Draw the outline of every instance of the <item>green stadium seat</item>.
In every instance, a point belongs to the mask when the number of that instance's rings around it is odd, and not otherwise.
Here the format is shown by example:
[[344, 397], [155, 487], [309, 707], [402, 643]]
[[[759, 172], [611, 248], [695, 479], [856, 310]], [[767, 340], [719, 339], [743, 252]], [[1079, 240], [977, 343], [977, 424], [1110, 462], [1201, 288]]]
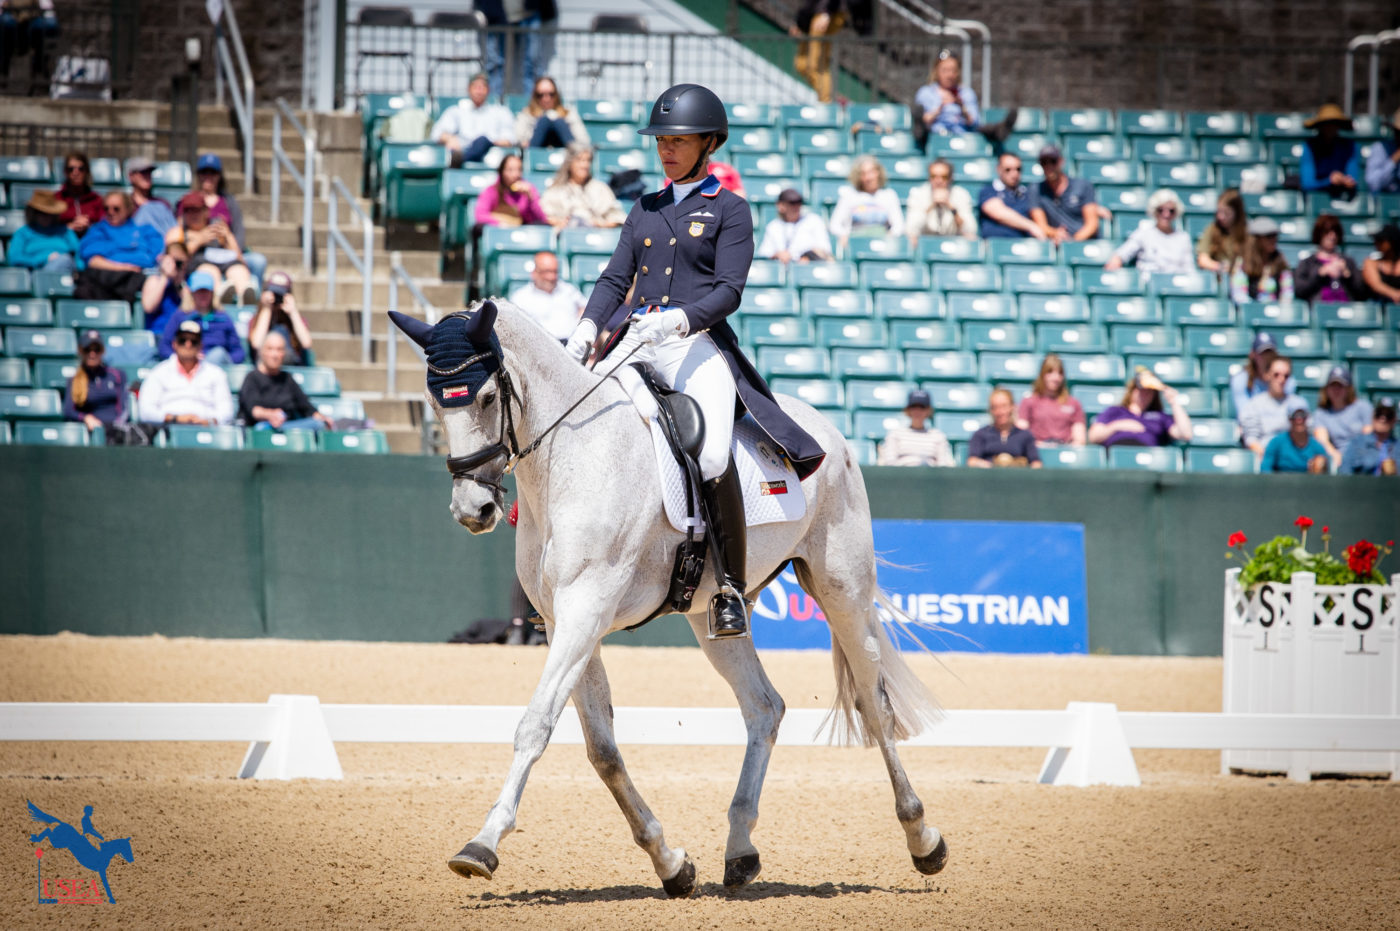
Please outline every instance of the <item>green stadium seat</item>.
[[1001, 291], [1002, 286], [1002, 276], [1000, 270], [994, 267], [965, 265], [940, 265], [934, 267], [934, 287], [938, 290], [948, 292], [968, 292], [988, 294]]
[[1106, 330], [1102, 325], [1081, 323], [1038, 322], [1036, 326], [1035, 350], [1042, 353], [1049, 352], [1106, 352], [1110, 348]]
[[1197, 225], [1187, 226], [1188, 234], [1194, 229], [1197, 237], [1204, 228], [1204, 224], [1199, 224], [1199, 220], [1212, 220], [1217, 204], [1219, 195], [1216, 190], [1205, 188], [1190, 188], [1178, 185], [1176, 192], [1183, 202], [1184, 210], [1183, 222], [1190, 224], [1196, 221]]
[[1342, 218], [1353, 217], [1371, 218], [1376, 212], [1377, 206], [1369, 194], [1361, 193], [1350, 199], [1335, 199], [1325, 192], [1313, 192], [1305, 194], [1306, 215], [1313, 219], [1326, 212]]
[[1167, 110], [1135, 110], [1129, 109], [1118, 112], [1118, 131], [1128, 136], [1176, 136], [1182, 134], [1184, 126], [1181, 114]]
[[10, 209], [0, 209], [0, 240], [6, 240], [13, 236], [16, 231], [25, 224], [25, 214], [23, 209], [12, 208]]
[[[28, 388], [33, 386], [31, 380], [31, 368], [28, 360], [15, 358], [0, 358], [0, 388]], [[39, 387], [49, 387], [44, 384]]]
[[785, 394], [799, 399], [816, 408], [844, 408], [845, 396], [845, 388], [841, 382], [824, 378], [790, 378], [784, 377], [775, 379], [770, 384], [771, 390], [776, 394]]
[[7, 354], [24, 358], [57, 358], [72, 359], [77, 355], [76, 332], [72, 328], [12, 326], [6, 329], [5, 334]]
[[816, 340], [816, 330], [813, 322], [810, 318], [791, 316], [759, 316], [743, 318], [742, 327], [746, 343], [753, 346], [812, 346]]
[[939, 351], [916, 349], [905, 352], [905, 377], [919, 381], [932, 380], [967, 382], [975, 381], [977, 377], [977, 357], [970, 351]]
[[57, 325], [76, 328], [127, 329], [132, 327], [131, 305], [122, 300], [82, 300], [69, 298], [56, 300]]
[[22, 422], [15, 425], [11, 442], [21, 445], [39, 445], [81, 447], [90, 445], [89, 429], [82, 423], [75, 422], [57, 423]]
[[763, 153], [747, 152], [735, 154], [734, 166], [746, 180], [763, 177], [770, 178], [792, 178], [798, 175], [799, 168], [796, 157], [788, 153], [774, 152]]
[[969, 239], [958, 237], [921, 237], [917, 242], [916, 256], [920, 261], [940, 263], [957, 263], [980, 264], [987, 260], [987, 243], [979, 239]]
[[1233, 111], [1198, 111], [1185, 113], [1184, 129], [1188, 135], [1196, 137], [1244, 137], [1249, 135], [1252, 129], [1249, 114]]
[[829, 316], [868, 317], [872, 315], [873, 305], [869, 291], [846, 288], [805, 288], [800, 291], [800, 300], [803, 313], [813, 316]]
[[525, 171], [539, 173], [554, 173], [563, 165], [567, 150], [560, 148], [534, 148], [528, 150], [525, 166]]
[[1064, 469], [1085, 470], [1102, 469], [1106, 467], [1106, 459], [1105, 450], [1100, 446], [1067, 446], [1051, 444], [1042, 444], [1037, 447], [1045, 469]]
[[849, 412], [842, 408], [820, 407], [815, 410], [831, 423], [834, 428], [844, 436], [849, 436], [852, 429], [852, 418]]
[[190, 165], [187, 161], [179, 160], [157, 162], [152, 171], [152, 182], [155, 187], [181, 188], [187, 190], [193, 185], [194, 175]]
[[726, 103], [725, 106], [730, 124], [734, 126], [771, 126], [776, 124], [776, 115], [771, 105], [762, 103]]
[[843, 180], [848, 179], [854, 159], [852, 155], [841, 153], [821, 153], [813, 154], [799, 155], [800, 176], [812, 180]]
[[940, 320], [894, 320], [889, 322], [890, 346], [899, 350], [921, 349], [930, 350], [949, 350], [962, 348], [961, 332], [957, 324]]
[[432, 103], [427, 96], [407, 93], [368, 93], [361, 96], [358, 106], [362, 121], [363, 131], [367, 136], [377, 121], [392, 116], [400, 110], [412, 108], [428, 110]]
[[1400, 361], [1400, 335], [1393, 331], [1375, 330], [1335, 330], [1332, 337], [1335, 355], [1347, 360], [1364, 359], [1391, 360]]
[[852, 434], [855, 439], [879, 442], [892, 430], [908, 426], [908, 421], [901, 413], [892, 411], [858, 410], [852, 414]]
[[1115, 117], [1112, 110], [1100, 108], [1084, 109], [1054, 109], [1049, 112], [1049, 131], [1058, 134], [1098, 134], [1115, 132]]
[[1199, 159], [1200, 155], [1195, 140], [1183, 137], [1139, 137], [1133, 141], [1136, 157], [1145, 163], [1164, 161], [1175, 162]]
[[26, 326], [47, 327], [53, 325], [54, 321], [52, 303], [46, 298], [8, 298], [0, 300], [0, 325], [9, 326], [19, 325]]
[[1203, 161], [1218, 166], [1233, 164], [1237, 165], [1270, 164], [1268, 149], [1260, 142], [1248, 139], [1228, 138], [1209, 138], [1201, 140], [1200, 145]]
[[907, 180], [915, 183], [899, 191], [903, 198], [907, 198], [909, 190], [914, 186], [927, 181], [927, 163], [922, 155], [917, 153], [902, 156], [886, 153], [876, 155], [885, 170], [892, 187]]
[[[1228, 387], [1231, 377], [1243, 367], [1242, 362], [1243, 356], [1232, 358], [1221, 356], [1201, 359], [1202, 367], [1202, 382], [1208, 388], [1225, 389], [1228, 399]], [[1192, 341], [1192, 332], [1187, 332], [1188, 348]], [[1223, 409], [1228, 415], [1232, 415], [1236, 412]], [[1249, 346], [1246, 342], [1246, 353]]]
[[858, 263], [863, 263], [868, 260], [907, 261], [913, 258], [913, 252], [907, 239], [900, 237], [857, 237], [850, 240], [847, 249], [847, 258]]
[[956, 159], [948, 159], [954, 170], [954, 183], [959, 184], [968, 189], [970, 193], [975, 193], [980, 185], [990, 183], [996, 178], [995, 165], [992, 159], [986, 158], [960, 158]]
[[620, 228], [606, 229], [584, 228], [568, 228], [558, 232], [558, 249], [563, 256], [570, 257], [580, 255], [599, 255], [612, 256], [620, 236]]
[[441, 245], [445, 249], [451, 249], [463, 245], [469, 241], [474, 219], [470, 207], [474, 199], [484, 190], [496, 181], [496, 172], [471, 169], [448, 169], [442, 173], [440, 184], [440, 200], [439, 229]]
[[0, 156], [0, 182], [50, 182], [54, 180], [49, 161], [41, 156]]
[[1303, 125], [1312, 114], [1298, 112], [1289, 113], [1263, 113], [1254, 115], [1255, 134], [1262, 139], [1301, 139], [1309, 136], [1313, 133]]
[[[1067, 382], [1072, 385], [1085, 384], [1103, 384], [1120, 385], [1126, 382], [1126, 375], [1123, 357], [1113, 355], [1093, 353], [1061, 353], [1060, 357], [1065, 369]], [[1032, 378], [1037, 371], [1038, 367], [1031, 372]]]
[[829, 349], [842, 348], [856, 348], [860, 349], [883, 348], [889, 346], [889, 334], [884, 323], [873, 319], [833, 318], [818, 318], [816, 326], [817, 344]]
[[9, 423], [5, 421], [0, 421], [0, 445], [7, 445], [11, 443], [12, 439], [12, 431]]
[[1198, 273], [1155, 273], [1150, 277], [1149, 292], [1164, 297], [1178, 296], [1187, 297], [1209, 297], [1218, 295], [1220, 291], [1220, 284], [1213, 275]]
[[438, 145], [395, 143], [386, 143], [380, 151], [378, 161], [382, 203], [385, 216], [391, 219], [417, 223], [438, 220], [442, 205], [442, 176], [450, 166], [450, 154], [445, 147]]
[[1018, 299], [1020, 310], [1024, 319], [1030, 322], [1061, 323], [1073, 324], [1087, 322], [1090, 318], [1089, 302], [1081, 295], [1061, 295], [1023, 294]]
[[[1123, 137], [1111, 134], [1093, 135], [1076, 135], [1064, 136], [1063, 145], [1063, 153], [1081, 167], [1081, 176], [1083, 176], [1083, 166], [1094, 161], [1105, 161], [1122, 162], [1131, 158], [1131, 144]], [[1141, 180], [1141, 177], [1131, 178], [1125, 180]], [[1112, 178], [1105, 177], [1105, 181], [1112, 181]], [[1119, 181], [1115, 183], [1126, 183]]]
[[1222, 188], [1239, 188], [1246, 183], [1247, 178], [1251, 181], [1261, 181], [1269, 187], [1278, 187], [1284, 183], [1284, 172], [1280, 166], [1251, 162], [1229, 163], [1218, 163], [1216, 169], [1217, 187]]
[[487, 257], [502, 252], [532, 254], [542, 250], [555, 250], [554, 230], [548, 226], [530, 225], [509, 228], [489, 226], [482, 231], [481, 250]]
[[1031, 329], [1028, 325], [1012, 323], [979, 321], [963, 323], [963, 343], [965, 347], [980, 353], [986, 351], [1019, 352], [1028, 352], [1034, 348], [1034, 339]]
[[319, 397], [312, 400], [318, 411], [328, 417], [333, 421], [346, 420], [355, 420], [362, 421], [366, 419], [366, 413], [363, 400], [357, 398], [335, 397]]
[[[486, 288], [488, 292], [505, 294], [529, 279], [534, 267], [534, 253], [512, 253], [508, 252], [497, 254], [486, 259], [487, 265]], [[571, 268], [569, 272], [571, 278], [578, 277]], [[581, 265], [589, 257], [580, 258]]]
[[0, 418], [12, 420], [57, 420], [62, 418], [62, 402], [59, 392], [53, 389], [0, 389]]
[[945, 310], [941, 296], [932, 292], [918, 292], [887, 290], [877, 290], [873, 292], [875, 315], [890, 319], [929, 320], [945, 317]]
[[32, 293], [32, 284], [30, 270], [20, 267], [0, 267], [0, 295], [7, 296], [26, 296]]
[[788, 130], [787, 134], [788, 150], [800, 156], [850, 154], [853, 150], [850, 134], [834, 128], [798, 128]]
[[899, 132], [879, 133], [871, 131], [862, 131], [856, 137], [856, 151], [861, 154], [873, 154], [881, 156], [908, 156], [916, 154], [918, 150], [913, 141], [912, 135], [908, 132]]
[[1247, 193], [1242, 195], [1247, 213], [1251, 216], [1265, 215], [1291, 217], [1304, 213], [1304, 206], [1301, 193], [1297, 191], [1285, 190], [1275, 190], [1261, 193]]
[[785, 148], [783, 136], [780, 131], [770, 126], [755, 126], [753, 127], [737, 127], [731, 133], [727, 144], [730, 151], [735, 155], [747, 153], [767, 154], [781, 151]]
[[577, 100], [574, 105], [582, 120], [601, 122], [635, 122], [639, 115], [636, 100], [613, 98], [591, 98]]
[[1373, 392], [1400, 393], [1400, 363], [1368, 361], [1358, 361], [1354, 367], [1355, 384], [1364, 391]]
[[785, 288], [759, 287], [749, 287], [743, 292], [739, 312], [745, 315], [759, 315], [790, 316], [799, 313], [799, 300], [797, 291]]
[[1145, 187], [1120, 185], [1099, 185], [1096, 189], [1097, 202], [1120, 216], [1120, 220], [1128, 220], [1142, 215], [1146, 208], [1149, 193]]
[[930, 395], [933, 408], [937, 411], [948, 411], [985, 413], [988, 407], [992, 386], [981, 384], [972, 384], [960, 385], [954, 384], [932, 383], [925, 388]]
[[752, 262], [746, 283], [747, 287], [771, 288], [785, 286], [789, 283], [788, 276], [788, 267], [783, 263], [773, 260], [758, 259]]
[[946, 299], [950, 316], [957, 320], [1016, 321], [1019, 315], [1015, 298], [1005, 294], [987, 293], [950, 292]]
[[1236, 474], [1252, 474], [1256, 472], [1256, 456], [1251, 450], [1237, 448], [1193, 448], [1186, 451], [1186, 471], [1193, 473]]
[[875, 440], [851, 438], [852, 431], [848, 429], [845, 433], [847, 443], [857, 464], [863, 468], [877, 465], [878, 449]]
[[1302, 359], [1327, 359], [1332, 352], [1328, 332], [1310, 329], [1275, 330], [1273, 331], [1279, 344], [1281, 352], [1296, 361]]
[[832, 262], [814, 262], [795, 264], [790, 269], [791, 283], [799, 289], [814, 288], [853, 288], [859, 285], [858, 267], [852, 262], [830, 261]]
[[1108, 450], [1110, 468], [1126, 470], [1140, 470], [1162, 472], [1180, 472], [1182, 468], [1182, 458], [1181, 451], [1174, 447], [1114, 446]]
[[1234, 328], [1194, 327], [1186, 330], [1186, 354], [1194, 356], [1228, 357], [1242, 360], [1249, 354], [1254, 335], [1252, 331]]
[[1055, 247], [1053, 243], [1029, 238], [994, 238], [989, 241], [989, 257], [992, 262], [999, 265], [1053, 265], [1056, 260]]
[[1070, 393], [1082, 406], [1088, 419], [1092, 420], [1097, 414], [1109, 407], [1117, 405], [1121, 400], [1125, 389], [1121, 386], [1099, 385], [1070, 385]]
[[225, 366], [225, 372], [227, 376], [230, 390], [234, 395], [238, 394], [244, 381], [249, 373], [253, 370], [253, 366], [248, 364], [235, 364]]
[[1031, 293], [1042, 294], [1068, 294], [1074, 290], [1074, 277], [1071, 269], [1061, 266], [1045, 265], [1041, 266], [1021, 265], [1008, 265], [1003, 271], [1008, 289], [1015, 294]]
[[638, 142], [635, 123], [603, 123], [595, 122], [591, 124], [585, 123], [585, 127], [589, 134], [591, 143], [598, 151], [611, 150], [634, 150]]
[[1102, 268], [1080, 267], [1074, 271], [1078, 291], [1092, 297], [1101, 295], [1122, 296], [1138, 295], [1143, 293], [1143, 287], [1136, 271], [1129, 269], [1106, 270]]
[[1183, 347], [1180, 329], [1173, 327], [1153, 325], [1119, 324], [1111, 327], [1110, 339], [1113, 352], [1123, 355], [1130, 353], [1149, 354], [1180, 354]]
[[49, 271], [38, 271], [33, 274], [33, 292], [35, 297], [48, 298], [56, 298], [72, 296], [74, 289], [73, 273]]
[[[600, 150], [598, 175], [605, 178], [621, 171], [636, 170], [646, 175], [656, 175], [660, 170], [659, 159], [653, 150], [640, 148]], [[643, 180], [648, 184], [648, 190], [655, 190], [650, 181]]]
[[1240, 430], [1236, 421], [1227, 419], [1207, 419], [1200, 418], [1192, 420], [1192, 436], [1191, 441], [1195, 446], [1238, 448], [1240, 441]]
[[247, 447], [257, 450], [281, 450], [291, 452], [313, 452], [317, 450], [317, 432], [310, 430], [299, 430], [279, 431], [267, 429], [254, 429], [248, 431]]
[[1176, 389], [1199, 385], [1201, 378], [1201, 369], [1199, 360], [1178, 354], [1172, 355], [1131, 354], [1127, 355], [1126, 366], [1128, 371], [1135, 371], [1138, 366], [1146, 368], [1154, 373], [1166, 384]]
[[877, 126], [890, 131], [909, 131], [911, 122], [909, 109], [905, 106], [891, 103], [867, 104], [857, 104], [853, 103], [847, 106], [847, 124], [853, 127], [859, 124]]
[[928, 141], [927, 152], [930, 159], [943, 158], [978, 158], [991, 156], [992, 148], [986, 139], [977, 133], [960, 133], [958, 134], [931, 134]]
[[1304, 144], [1302, 140], [1292, 139], [1275, 139], [1266, 142], [1267, 156], [1267, 162], [1286, 168], [1295, 168], [1300, 162]]
[[[79, 364], [77, 360], [40, 359], [33, 362], [32, 388], [50, 388], [66, 391], [69, 382], [76, 373]], [[6, 362], [23, 362], [24, 360], [5, 359]]]
[[757, 367], [765, 379], [777, 377], [798, 377], [803, 378], [830, 377], [832, 372], [830, 355], [825, 349], [810, 346], [806, 347], [759, 347], [756, 356]]
[[103, 336], [109, 355], [120, 348], [123, 357], [130, 360], [143, 359], [149, 360], [153, 364], [157, 358], [157, 342], [155, 333], [142, 329], [125, 329], [127, 330], [103, 331]]
[[384, 454], [390, 452], [387, 438], [383, 432], [376, 430], [357, 430], [355, 431], [323, 431], [319, 437], [322, 451], [329, 452], [368, 454]]
[[930, 289], [932, 281], [928, 265], [921, 263], [894, 261], [862, 261], [859, 266], [859, 280], [860, 286], [868, 289], [905, 290], [926, 292]]
[[[1031, 179], [1031, 168], [1038, 168], [1038, 154], [1048, 144], [1053, 141], [1052, 137], [1041, 133], [1032, 133], [1023, 135], [1014, 135], [1004, 142], [1005, 150], [1018, 155], [1023, 161], [1023, 180], [1029, 183]], [[965, 173], [959, 170], [956, 177], [965, 177]]]
[[1222, 298], [1212, 298], [1170, 297], [1163, 301], [1167, 324], [1175, 326], [1233, 326], [1236, 322], [1235, 308], [1230, 302]]
[[831, 350], [832, 370], [833, 376], [843, 379], [866, 378], [887, 380], [897, 378], [903, 374], [904, 364], [903, 354], [895, 350], [885, 349], [859, 349], [837, 348]]
[[[1049, 128], [1049, 122], [1044, 111], [1037, 108], [1025, 107], [1020, 107], [1013, 129], [1017, 133], [1027, 134], [1032, 133], [1045, 133]], [[1008, 113], [1008, 109], [1004, 107], [991, 107], [983, 112], [984, 123], [996, 123], [1002, 121]]]
[[1098, 295], [1092, 298], [1090, 304], [1092, 322], [1104, 324], [1131, 323], [1160, 323], [1162, 319], [1162, 311], [1160, 303], [1154, 298], [1127, 296]]
[[852, 379], [845, 383], [846, 406], [853, 411], [862, 409], [875, 410], [901, 410], [905, 408], [908, 395], [914, 384], [900, 380], [870, 380]]
[[979, 379], [997, 386], [1005, 382], [1023, 382], [1033, 380], [1039, 371], [1040, 359], [1030, 352], [981, 352], [979, 356], [980, 370]]
[[1315, 389], [1321, 389], [1325, 383], [1326, 377], [1334, 363], [1331, 359], [1317, 359], [1293, 358], [1293, 376], [1300, 392]]
[[612, 256], [600, 255], [579, 255], [572, 258], [569, 262], [569, 271], [571, 282], [581, 288], [586, 288], [596, 282], [605, 270]]
[[842, 126], [842, 109], [834, 104], [808, 104], [788, 104], [780, 106], [779, 115], [783, 126], [790, 128], [833, 128]]
[[1217, 390], [1211, 387], [1173, 385], [1177, 390], [1179, 395], [1184, 399], [1188, 415], [1192, 417], [1216, 417], [1220, 415], [1221, 409]]
[[333, 368], [321, 366], [293, 367], [288, 365], [285, 369], [301, 387], [303, 391], [310, 398], [340, 395], [340, 387], [336, 373]]
[[[1140, 185], [1145, 182], [1145, 175], [1140, 162], [1120, 158], [1084, 157], [1077, 157], [1078, 176], [1096, 185], [1112, 185], [1127, 186]], [[1095, 137], [1072, 137], [1076, 142], [1082, 139], [1091, 139]]]
[[953, 442], [969, 440], [973, 434], [987, 422], [987, 415], [983, 413], [940, 411], [934, 414], [933, 427], [943, 432], [948, 439]]
[[1156, 162], [1148, 165], [1147, 176], [1147, 186], [1152, 189], [1163, 188], [1171, 188], [1180, 193], [1180, 187], [1212, 187], [1216, 181], [1212, 167], [1197, 161], [1183, 161], [1181, 162]]

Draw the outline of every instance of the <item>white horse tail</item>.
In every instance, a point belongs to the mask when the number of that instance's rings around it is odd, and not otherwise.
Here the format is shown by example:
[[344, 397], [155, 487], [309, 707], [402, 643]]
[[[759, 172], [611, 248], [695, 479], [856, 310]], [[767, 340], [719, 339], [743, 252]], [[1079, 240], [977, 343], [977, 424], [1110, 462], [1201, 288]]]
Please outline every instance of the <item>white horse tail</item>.
[[[917, 624], [901, 611], [884, 591], [876, 588], [877, 610], [872, 607], [874, 633], [866, 637], [863, 661], [872, 664], [879, 679], [878, 693], [889, 709], [894, 741], [901, 741], [917, 735], [943, 717], [943, 710], [932, 693], [906, 662], [898, 646], [889, 635], [882, 617], [889, 616], [903, 631]], [[860, 690], [853, 667], [837, 637], [832, 637], [832, 653], [837, 689], [835, 704], [823, 721], [822, 728], [828, 729], [831, 741], [837, 745], [875, 747], [881, 744], [881, 736], [870, 733], [856, 707], [856, 697]]]

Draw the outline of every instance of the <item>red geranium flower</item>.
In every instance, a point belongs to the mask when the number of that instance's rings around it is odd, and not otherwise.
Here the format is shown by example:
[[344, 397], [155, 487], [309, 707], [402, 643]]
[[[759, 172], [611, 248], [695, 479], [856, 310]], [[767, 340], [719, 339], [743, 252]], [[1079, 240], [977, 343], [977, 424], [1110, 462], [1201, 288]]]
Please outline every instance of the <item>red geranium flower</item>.
[[1227, 545], [1231, 547], [1244, 544], [1248, 541], [1246, 535], [1241, 531], [1236, 531], [1229, 536]]
[[1328, 525], [1323, 525], [1321, 533], [1325, 534], [1329, 533], [1330, 529]]
[[1314, 523], [1311, 518], [1301, 515], [1294, 521], [1294, 525], [1303, 530], [1310, 528]]
[[1376, 546], [1368, 541], [1363, 539], [1344, 550], [1348, 566], [1358, 577], [1367, 577], [1372, 573], [1380, 553]]

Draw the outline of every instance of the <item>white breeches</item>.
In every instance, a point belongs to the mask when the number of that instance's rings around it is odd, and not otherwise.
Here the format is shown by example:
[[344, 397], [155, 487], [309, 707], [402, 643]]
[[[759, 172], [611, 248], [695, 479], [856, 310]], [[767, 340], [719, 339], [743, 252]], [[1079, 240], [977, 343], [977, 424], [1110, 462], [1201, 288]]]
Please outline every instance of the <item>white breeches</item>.
[[704, 417], [705, 435], [699, 458], [699, 464], [704, 480], [719, 478], [728, 466], [736, 400], [736, 385], [727, 364], [707, 333], [684, 337], [672, 336], [659, 343], [641, 348], [632, 359], [646, 362], [656, 371], [664, 383], [696, 400]]

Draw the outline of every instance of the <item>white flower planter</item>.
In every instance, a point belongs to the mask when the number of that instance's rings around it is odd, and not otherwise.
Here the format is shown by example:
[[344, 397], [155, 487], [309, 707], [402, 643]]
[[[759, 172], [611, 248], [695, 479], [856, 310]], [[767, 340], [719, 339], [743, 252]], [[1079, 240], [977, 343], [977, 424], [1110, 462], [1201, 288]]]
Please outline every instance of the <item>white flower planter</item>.
[[[1400, 574], [1387, 585], [1318, 586], [1313, 573], [1296, 573], [1289, 583], [1262, 583], [1245, 592], [1239, 585], [1240, 568], [1226, 572], [1224, 608], [1224, 681], [1222, 710], [1226, 713], [1400, 715], [1400, 649], [1397, 645], [1397, 629], [1400, 625]], [[1237, 770], [1287, 772], [1291, 778], [1305, 780], [1318, 773], [1381, 773], [1400, 779], [1400, 754], [1372, 752], [1246, 750], [1222, 752], [1222, 772]]]

